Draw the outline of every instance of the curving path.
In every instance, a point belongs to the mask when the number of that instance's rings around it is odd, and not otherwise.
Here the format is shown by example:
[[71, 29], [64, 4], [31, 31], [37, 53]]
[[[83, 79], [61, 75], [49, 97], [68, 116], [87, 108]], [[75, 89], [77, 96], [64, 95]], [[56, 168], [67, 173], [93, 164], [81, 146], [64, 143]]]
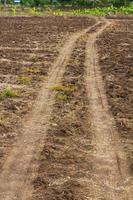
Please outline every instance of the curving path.
[[3, 167], [3, 170], [0, 175], [0, 200], [23, 200], [27, 199], [30, 195], [30, 191], [29, 184], [31, 174], [29, 170], [33, 156], [40, 152], [41, 146], [44, 146], [41, 143], [45, 137], [48, 126], [54, 100], [54, 92], [51, 92], [49, 88], [54, 85], [59, 83], [62, 77], [65, 70], [65, 66], [66, 66], [70, 57], [77, 39], [83, 35], [92, 28], [96, 26], [95, 25], [81, 32], [76, 33], [72, 35], [70, 39], [68, 39], [61, 50], [59, 55], [49, 74], [48, 79], [40, 89], [39, 95], [37, 101], [36, 101], [32, 112], [30, 117], [27, 122], [24, 126], [21, 131], [22, 135], [17, 141], [9, 155]]
[[91, 113], [91, 125], [94, 137], [93, 138], [93, 142], [95, 149], [93, 164], [93, 172], [91, 186], [92, 184], [92, 200], [133, 200], [133, 191], [131, 188], [131, 179], [128, 167], [127, 161], [122, 148], [119, 141], [119, 135], [115, 126], [114, 120], [109, 110], [109, 107], [107, 101], [106, 93], [104, 89], [104, 85], [101, 74], [100, 67], [98, 64], [98, 57], [96, 44], [96, 40], [99, 35], [104, 30], [113, 23], [106, 20], [104, 25], [96, 32], [90, 36], [86, 46], [86, 59], [85, 63], [87, 71], [86, 84], [90, 106], [89, 108]]
[[[81, 32], [75, 33], [64, 45], [60, 51], [60, 53], [50, 72], [46, 81], [40, 90], [39, 95], [30, 117], [27, 122], [21, 130], [22, 134], [18, 139], [4, 165], [0, 177], [0, 200], [28, 200], [31, 195], [32, 188], [30, 188], [32, 162], [31, 162], [34, 155], [38, 156], [40, 151], [43, 146], [42, 142], [46, 135], [47, 129], [49, 125], [49, 121], [52, 111], [54, 100], [54, 92], [50, 91], [50, 87], [60, 82], [65, 71], [65, 67], [69, 60], [76, 42], [80, 37], [90, 31], [90, 33], [86, 48], [86, 59], [85, 64], [87, 72], [86, 77], [86, 86], [88, 94], [88, 99], [90, 103], [91, 117], [91, 127], [94, 134], [93, 142], [95, 149], [93, 164], [92, 178], [90, 186], [92, 190], [91, 197], [86, 197], [91, 200], [133, 200], [133, 191], [131, 190], [130, 177], [127, 161], [119, 141], [119, 137], [114, 120], [109, 110], [106, 94], [104, 89], [104, 85], [98, 62], [97, 48], [95, 44], [97, 38], [100, 33], [112, 23], [107, 21], [103, 23], [99, 22], [95, 25]], [[94, 30], [91, 34], [90, 30]]]

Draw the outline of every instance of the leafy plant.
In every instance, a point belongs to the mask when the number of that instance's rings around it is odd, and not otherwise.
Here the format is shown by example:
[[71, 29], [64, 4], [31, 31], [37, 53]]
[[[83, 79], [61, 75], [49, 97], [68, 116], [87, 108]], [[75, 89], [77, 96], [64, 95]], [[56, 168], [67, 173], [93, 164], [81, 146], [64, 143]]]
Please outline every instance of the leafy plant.
[[10, 9], [12, 9], [13, 15], [14, 16], [16, 16], [16, 12], [17, 8], [18, 7], [14, 6]]
[[131, 5], [126, 7], [122, 6], [118, 8], [113, 6], [107, 7], [100, 7], [88, 9], [80, 9], [72, 11], [71, 10], [72, 15], [74, 12], [74, 16], [76, 13], [77, 15], [82, 14], [96, 15], [99, 16], [113, 15], [122, 14], [133, 14], [133, 5]]
[[55, 9], [57, 10], [53, 11], [53, 14], [56, 16], [63, 16], [63, 11], [59, 10], [61, 9]]

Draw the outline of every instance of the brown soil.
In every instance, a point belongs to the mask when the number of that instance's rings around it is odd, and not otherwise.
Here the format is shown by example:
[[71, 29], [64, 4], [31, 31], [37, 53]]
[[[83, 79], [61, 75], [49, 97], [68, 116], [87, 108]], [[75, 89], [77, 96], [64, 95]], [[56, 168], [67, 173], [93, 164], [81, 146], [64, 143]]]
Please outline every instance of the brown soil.
[[107, 22], [98, 32], [91, 35], [87, 44], [86, 51], [86, 62], [85, 62], [87, 69], [87, 74], [86, 78], [88, 97], [90, 103], [89, 105], [91, 113], [91, 119], [90, 117], [91, 125], [91, 129], [93, 133], [93, 143], [95, 151], [93, 154], [93, 165], [91, 185], [92, 189], [92, 195], [93, 199], [107, 199], [116, 200], [114, 199], [121, 200], [131, 200], [133, 197], [133, 191], [131, 185], [132, 178], [130, 172], [127, 160], [119, 139], [119, 135], [115, 126], [115, 122], [112, 116], [112, 113], [110, 113], [103, 82], [100, 68], [98, 64], [98, 59], [97, 50], [95, 44], [96, 39], [97, 35], [101, 33], [107, 26], [113, 26], [113, 23]]
[[[41, 200], [46, 199], [54, 200], [58, 199], [71, 200], [99, 199], [114, 200], [118, 199], [123, 200], [131, 200], [133, 196], [133, 193], [131, 189], [131, 175], [128, 167], [128, 163], [121, 145], [115, 123], [109, 110], [101, 74], [98, 62], [97, 52], [94, 43], [95, 45], [96, 36], [106, 27], [103, 22], [103, 28], [99, 30], [100, 26], [99, 25], [95, 27], [88, 32], [88, 37], [86, 61], [84, 66], [85, 54], [85, 48], [87, 39], [87, 35], [79, 40], [74, 50], [70, 61], [63, 78], [62, 83], [64, 87], [76, 87], [76, 90], [72, 91], [61, 91], [55, 95], [56, 101], [53, 112], [53, 117], [51, 120], [50, 128], [47, 133], [44, 143], [45, 144], [43, 150], [40, 155], [40, 166], [36, 177], [33, 182], [33, 186], [35, 191], [33, 195], [33, 200], [37, 199]], [[60, 95], [66, 95], [66, 100], [59, 99]], [[96, 33], [89, 35], [92, 32]], [[87, 69], [87, 77], [86, 74], [86, 67]]]
[[[128, 195], [127, 189], [128, 185], [126, 187], [125, 183], [130, 177], [126, 160], [124, 163], [121, 159], [122, 153], [124, 155], [119, 143], [119, 137], [117, 138], [117, 131], [113, 128], [114, 124], [109, 121], [113, 119], [108, 112], [108, 107], [100, 80], [101, 74], [93, 76], [93, 67], [96, 67], [97, 63], [95, 50], [92, 46], [97, 36], [97, 32], [89, 36], [88, 48], [89, 48], [87, 57], [86, 66], [88, 68], [90, 79], [86, 81], [88, 94], [92, 92], [91, 97], [89, 94], [89, 105], [87, 99], [86, 86], [84, 85], [85, 69], [84, 63], [85, 57], [85, 46], [87, 37], [79, 41], [73, 53], [69, 64], [66, 70], [62, 84], [66, 87], [74, 86], [78, 86], [76, 91], [67, 92], [61, 91], [56, 96], [56, 102], [52, 120], [51, 125], [52, 128], [48, 131], [46, 140], [45, 141], [45, 145], [40, 157], [40, 165], [37, 178], [33, 182], [35, 191], [33, 199], [86, 199], [90, 198], [97, 199], [101, 198], [106, 199], [116, 199], [124, 200], [133, 198], [130, 191]], [[67, 96], [67, 99], [60, 102], [58, 98], [60, 94]], [[96, 31], [100, 26], [99, 25], [87, 32]], [[101, 100], [106, 109], [102, 111], [101, 105], [102, 107]], [[110, 135], [109, 129], [116, 134]], [[123, 185], [127, 188], [124, 191]], [[92, 137], [92, 131], [95, 136]], [[98, 67], [94, 70], [98, 71]], [[106, 123], [106, 125], [102, 125], [102, 123]], [[110, 165], [114, 166], [111, 169]], [[99, 91], [101, 96], [99, 97]], [[121, 154], [120, 157], [119, 150]], [[99, 32], [100, 35], [101, 30]]]
[[[93, 26], [96, 20], [85, 17], [47, 17], [43, 18], [4, 18], [0, 23], [3, 28], [2, 36], [4, 39], [3, 45], [0, 46], [1, 57], [0, 62], [2, 67], [0, 69], [1, 91], [9, 86], [18, 92], [19, 96], [15, 98], [0, 98], [0, 104], [1, 116], [0, 121], [1, 139], [0, 154], [1, 158], [0, 191], [0, 200], [86, 200], [90, 199], [97, 200], [132, 200], [133, 196], [132, 185], [132, 178], [130, 173], [132, 158], [127, 161], [126, 154], [129, 158], [131, 143], [131, 134], [132, 126], [127, 128], [127, 124], [132, 122], [132, 113], [128, 109], [131, 105], [131, 88], [131, 73], [130, 69], [132, 60], [130, 42], [132, 39], [132, 25], [125, 22], [121, 22], [115, 21], [101, 20]], [[97, 41], [100, 48], [99, 56], [102, 72], [98, 63], [98, 56], [96, 42], [97, 37], [106, 29], [107, 29]], [[123, 32], [127, 40], [123, 42]], [[120, 128], [126, 120], [125, 128]], [[120, 42], [118, 48], [116, 48], [116, 42]], [[125, 58], [121, 63], [121, 54]], [[103, 79], [105, 79], [106, 89], [105, 88]], [[123, 106], [127, 112], [128, 113], [124, 113]], [[3, 25], [7, 22], [7, 27]], [[128, 32], [124, 27], [128, 27]], [[126, 64], [126, 74], [124, 68]], [[117, 98], [119, 101], [113, 101]], [[124, 101], [120, 100], [124, 97]], [[14, 49], [14, 56], [12, 53]]]
[[[29, 177], [31, 173], [29, 172], [30, 168], [30, 163], [32, 158], [35, 153], [37, 156], [40, 149], [43, 144], [42, 142], [49, 123], [49, 119], [51, 112], [53, 101], [53, 97], [54, 93], [50, 91], [50, 87], [55, 84], [59, 82], [65, 69], [65, 65], [67, 64], [75, 43], [78, 38], [79, 37], [85, 34], [85, 32], [89, 30], [89, 28], [84, 31], [78, 32], [71, 36], [69, 40], [67, 40], [62, 48], [58, 57], [55, 63], [54, 62], [51, 69], [49, 72], [47, 79], [43, 84], [42, 88], [39, 92], [37, 100], [32, 110], [31, 115], [28, 120], [24, 124], [20, 130], [20, 128], [16, 131], [21, 133], [18, 138], [12, 150], [4, 164], [2, 172], [0, 176], [1, 183], [0, 186], [0, 199], [27, 199], [30, 194], [30, 188], [28, 191], [28, 185], [31, 179], [26, 177]], [[31, 73], [35, 73], [34, 68], [30, 72]], [[90, 25], [95, 21], [90, 21]], [[28, 73], [29, 69], [28, 67]]]
[[19, 93], [19, 97], [15, 98], [6, 98], [0, 102], [0, 159], [0, 167], [2, 167], [3, 162], [10, 149], [12, 143], [14, 143], [16, 139], [19, 134], [18, 129], [21, 125], [24, 118], [25, 122], [29, 116], [25, 117], [31, 109], [35, 99], [38, 93], [38, 88], [40, 87], [41, 83], [47, 80], [47, 76], [52, 64], [55, 60], [59, 52], [61, 47], [68, 36], [77, 31], [84, 29], [93, 24], [96, 20], [85, 17], [82, 18], [78, 17], [50, 17], [40, 18], [36, 17], [32, 18], [26, 18], [22, 17], [14, 18], [3, 17], [0, 21], [0, 25], [1, 29], [0, 34], [1, 35], [0, 40], [0, 92], [4, 90], [5, 88], [10, 87], [17, 91]]
[[[62, 199], [67, 200], [82, 199], [86, 199], [85, 196], [89, 194], [89, 189], [83, 179], [88, 179], [89, 175], [88, 172], [92, 165], [91, 164], [92, 160], [88, 153], [92, 150], [90, 125], [87, 119], [89, 114], [87, 113], [88, 107], [87, 97], [84, 82], [84, 78], [85, 70], [84, 66], [85, 52], [85, 42], [86, 38], [81, 38], [77, 43], [63, 77], [62, 84], [65, 88], [69, 87], [75, 89], [68, 91], [60, 91], [55, 95], [56, 101], [52, 115], [50, 127], [48, 131], [47, 136], [43, 144], [45, 144], [40, 156], [40, 164], [38, 172], [38, 175], [33, 182], [33, 184], [35, 191], [33, 199], [43, 200], [45, 196], [45, 200], [53, 200]], [[66, 95], [66, 99], [62, 100], [58, 99], [59, 95]]]
[[112, 112], [115, 119], [117, 127], [119, 131], [121, 142], [129, 160], [130, 168], [133, 175], [133, 142], [132, 144], [133, 136], [133, 92], [132, 88], [133, 84], [133, 71], [132, 67], [133, 59], [133, 25], [132, 21], [124, 20], [121, 21], [119, 20], [113, 28], [109, 28], [107, 31], [103, 33], [97, 42], [99, 46], [99, 53], [100, 63], [102, 74], [106, 84], [106, 91], [111, 112]]

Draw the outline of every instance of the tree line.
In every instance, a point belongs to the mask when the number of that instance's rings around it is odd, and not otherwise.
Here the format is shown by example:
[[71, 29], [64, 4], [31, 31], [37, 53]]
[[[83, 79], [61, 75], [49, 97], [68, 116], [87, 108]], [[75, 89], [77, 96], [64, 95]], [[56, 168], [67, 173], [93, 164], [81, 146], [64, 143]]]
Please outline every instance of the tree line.
[[[73, 6], [86, 7], [97, 7], [97, 6], [101, 7], [106, 6], [110, 6], [112, 5], [118, 7], [122, 6], [126, 6], [133, 2], [133, 0], [20, 0], [20, 4], [27, 6], [32, 6], [39, 7], [47, 5], [56, 6], [71, 6], [75, 7]], [[1, 4], [14, 4], [14, 1], [16, 0], [0, 0]]]

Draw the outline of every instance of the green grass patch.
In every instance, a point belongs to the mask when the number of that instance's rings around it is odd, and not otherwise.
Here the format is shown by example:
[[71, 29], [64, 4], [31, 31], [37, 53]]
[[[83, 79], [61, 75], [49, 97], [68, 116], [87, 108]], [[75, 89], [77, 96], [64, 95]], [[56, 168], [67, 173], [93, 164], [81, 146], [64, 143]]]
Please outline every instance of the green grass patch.
[[5, 89], [1, 92], [0, 93], [0, 99], [2, 100], [3, 99], [10, 98], [14, 98], [19, 96], [17, 92], [13, 89], [11, 88], [7, 88]]
[[[126, 6], [116, 7], [112, 5], [107, 7], [106, 5], [107, 4], [103, 4], [103, 7], [98, 4], [96, 5], [100, 7], [88, 8], [86, 8], [72, 9], [72, 6], [69, 7], [69, 9], [61, 9], [58, 7], [45, 6], [45, 8], [33, 7], [28, 7], [26, 6], [24, 7], [13, 5], [9, 7], [0, 6], [0, 16], [45, 16], [49, 15], [60, 16], [79, 15], [83, 14], [84, 15], [93, 15], [97, 16], [116, 15], [132, 15], [133, 13], [133, 6], [132, 2], [131, 4]], [[105, 8], [104, 6], [105, 5]]]
[[71, 85], [65, 85], [67, 86], [61, 85], [54, 85], [56, 86], [51, 86], [50, 89], [54, 91], [67, 92], [73, 92], [78, 89], [76, 88], [78, 87]]
[[22, 76], [18, 78], [19, 81], [24, 84], [30, 84], [32, 80], [32, 77], [26, 76]]
[[33, 74], [40, 73], [40, 69], [39, 69], [35, 67], [26, 67], [28, 68], [24, 68], [23, 71], [24, 72]]
[[66, 101], [67, 99], [67, 95], [62, 93], [59, 93], [56, 95], [56, 99], [60, 101]]

